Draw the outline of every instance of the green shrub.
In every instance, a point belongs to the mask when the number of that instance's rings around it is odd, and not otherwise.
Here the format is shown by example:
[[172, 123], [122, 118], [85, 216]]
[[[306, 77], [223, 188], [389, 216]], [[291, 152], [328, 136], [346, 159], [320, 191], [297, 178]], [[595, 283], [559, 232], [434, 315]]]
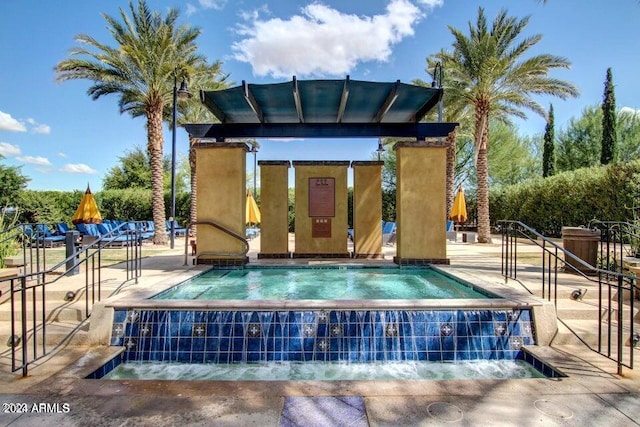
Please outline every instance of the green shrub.
[[521, 221], [545, 235], [552, 236], [560, 236], [562, 227], [586, 225], [593, 219], [616, 221], [632, 221], [634, 201], [640, 194], [640, 160], [628, 163], [584, 168], [558, 174], [551, 177], [529, 180], [512, 186], [508, 186], [491, 192], [490, 197], [491, 220], [495, 224], [498, 220], [508, 219]]
[[16, 238], [16, 229], [11, 230], [18, 222], [18, 214], [7, 214], [0, 212], [0, 267], [4, 267], [4, 258], [15, 255], [19, 253], [20, 246]]
[[46, 223], [51, 224], [59, 222], [65, 222], [70, 223], [73, 215], [82, 198], [84, 191], [61, 192], [63, 191], [44, 191], [26, 190], [19, 193], [18, 200], [16, 204], [19, 210], [19, 221], [29, 223]]

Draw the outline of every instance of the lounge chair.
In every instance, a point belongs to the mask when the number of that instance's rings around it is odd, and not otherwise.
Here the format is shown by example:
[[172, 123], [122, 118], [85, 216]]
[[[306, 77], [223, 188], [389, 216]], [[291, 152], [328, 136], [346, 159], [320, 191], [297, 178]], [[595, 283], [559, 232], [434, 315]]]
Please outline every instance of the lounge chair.
[[47, 224], [36, 224], [36, 237], [38, 241], [38, 244], [41, 244], [46, 247], [50, 247], [62, 245], [66, 238], [64, 235], [54, 235]]
[[[181, 227], [176, 220], [173, 221], [174, 229], [174, 236], [185, 236], [187, 231], [185, 227]], [[169, 235], [171, 232], [171, 221], [167, 220], [166, 222], [166, 226], [167, 232]]]
[[56, 224], [57, 233], [56, 231], [57, 236], [58, 235], [66, 235], [66, 232], [69, 231], [69, 228], [67, 224], [63, 222], [60, 222]]
[[457, 233], [455, 230], [455, 225], [454, 221], [448, 220], [446, 224], [446, 231], [447, 239], [450, 241], [454, 241], [454, 243], [457, 239]]
[[260, 229], [256, 227], [248, 227], [250, 228], [246, 228], [246, 238], [250, 240], [256, 237], [260, 234]]
[[[83, 236], [83, 240], [91, 241], [99, 239], [103, 239], [105, 246], [123, 246], [132, 240], [129, 236], [123, 234], [119, 234], [111, 228], [110, 224], [106, 225], [102, 224], [77, 224], [76, 227]], [[87, 240], [84, 236], [88, 236]]]
[[391, 245], [395, 244], [396, 226], [396, 222], [385, 222], [383, 226], [382, 233], [382, 241], [383, 245]]

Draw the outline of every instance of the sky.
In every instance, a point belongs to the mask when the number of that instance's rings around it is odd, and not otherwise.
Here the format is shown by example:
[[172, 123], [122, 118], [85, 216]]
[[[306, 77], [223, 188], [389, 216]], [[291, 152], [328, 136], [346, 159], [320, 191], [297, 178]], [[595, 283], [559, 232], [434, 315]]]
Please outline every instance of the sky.
[[[601, 104], [607, 67], [612, 67], [617, 108], [640, 109], [640, 86], [638, 82], [640, 59], [637, 27], [640, 22], [640, 2], [633, 0], [549, 0], [546, 4], [537, 0], [290, 0], [146, 0], [151, 9], [165, 14], [170, 7], [180, 10], [179, 22], [202, 29], [196, 44], [209, 61], [220, 60], [235, 86], [245, 80], [250, 83], [272, 83], [290, 81], [294, 75], [299, 79], [350, 79], [410, 83], [413, 79], [432, 80], [425, 71], [426, 57], [443, 49], [450, 49], [453, 41], [449, 26], [468, 32], [469, 21], [474, 23], [481, 5], [490, 22], [502, 8], [516, 18], [531, 17], [523, 34], [544, 36], [529, 54], [547, 53], [568, 58], [572, 68], [553, 71], [550, 76], [572, 82], [580, 91], [579, 98], [564, 100], [548, 97], [537, 98], [546, 109], [553, 102], [556, 130], [566, 127], [570, 119], [579, 117], [585, 107]], [[88, 81], [55, 82], [54, 66], [68, 57], [70, 49], [79, 46], [73, 38], [82, 32], [109, 46], [115, 46], [102, 13], [119, 18], [121, 8], [129, 14], [128, 1], [69, 0], [61, 1], [22, 0], [0, 2], [0, 152], [3, 165], [18, 166], [29, 179], [29, 190], [84, 190], [87, 184], [99, 192], [105, 174], [119, 163], [119, 158], [137, 147], [146, 148], [145, 120], [120, 114], [117, 95], [108, 95], [94, 101], [87, 95]], [[271, 141], [261, 139], [257, 160], [370, 160], [377, 147], [376, 139]], [[544, 133], [545, 119], [531, 112], [526, 120], [517, 122], [519, 134], [532, 135]], [[184, 129], [178, 129], [176, 154], [179, 160], [188, 154], [188, 137]], [[165, 127], [165, 154], [171, 154], [171, 132]], [[253, 157], [246, 158], [249, 173], [253, 167]]]

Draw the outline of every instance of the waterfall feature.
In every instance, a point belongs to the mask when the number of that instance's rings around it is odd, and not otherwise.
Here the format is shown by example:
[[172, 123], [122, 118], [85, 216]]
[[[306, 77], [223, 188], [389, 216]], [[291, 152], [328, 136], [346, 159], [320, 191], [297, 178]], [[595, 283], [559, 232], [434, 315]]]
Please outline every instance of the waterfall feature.
[[365, 362], [415, 360], [443, 361], [489, 359], [515, 359], [519, 357], [522, 346], [535, 344], [531, 314], [529, 309], [505, 310], [368, 310], [266, 311], [262, 310], [224, 311], [189, 310], [141, 310], [131, 309], [115, 311], [111, 345], [125, 347], [124, 360], [141, 361], [168, 361], [195, 363], [245, 363], [275, 361], [334, 361]]

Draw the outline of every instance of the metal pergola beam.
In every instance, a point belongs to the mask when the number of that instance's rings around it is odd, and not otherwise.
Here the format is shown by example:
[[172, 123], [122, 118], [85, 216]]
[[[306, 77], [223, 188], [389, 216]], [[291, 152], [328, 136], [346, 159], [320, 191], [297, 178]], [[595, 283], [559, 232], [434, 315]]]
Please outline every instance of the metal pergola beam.
[[259, 105], [254, 96], [247, 83], [243, 79], [242, 84], [244, 97], [247, 103], [252, 110], [256, 115], [260, 123], [264, 123], [264, 115]]
[[394, 84], [387, 97], [379, 109], [374, 118], [373, 121], [377, 123], [381, 122], [381, 121], [384, 116], [389, 110], [392, 107], [398, 96], [398, 89], [400, 84], [400, 80], [396, 80], [398, 81]]
[[337, 118], [336, 122], [341, 123], [344, 115], [349, 95], [349, 89], [350, 77], [347, 75], [344, 82], [343, 87]]
[[302, 107], [302, 103], [299, 89], [298, 82], [295, 76], [293, 78], [293, 94], [296, 111], [298, 117], [299, 123], [304, 123], [304, 117]]
[[284, 138], [288, 137], [305, 138], [370, 138], [385, 137], [416, 138], [420, 140], [431, 138], [445, 137], [454, 130], [458, 123], [280, 123], [238, 124], [228, 123], [226, 124], [188, 124], [184, 125], [188, 133], [195, 138], [214, 139], [221, 141], [227, 138]]

